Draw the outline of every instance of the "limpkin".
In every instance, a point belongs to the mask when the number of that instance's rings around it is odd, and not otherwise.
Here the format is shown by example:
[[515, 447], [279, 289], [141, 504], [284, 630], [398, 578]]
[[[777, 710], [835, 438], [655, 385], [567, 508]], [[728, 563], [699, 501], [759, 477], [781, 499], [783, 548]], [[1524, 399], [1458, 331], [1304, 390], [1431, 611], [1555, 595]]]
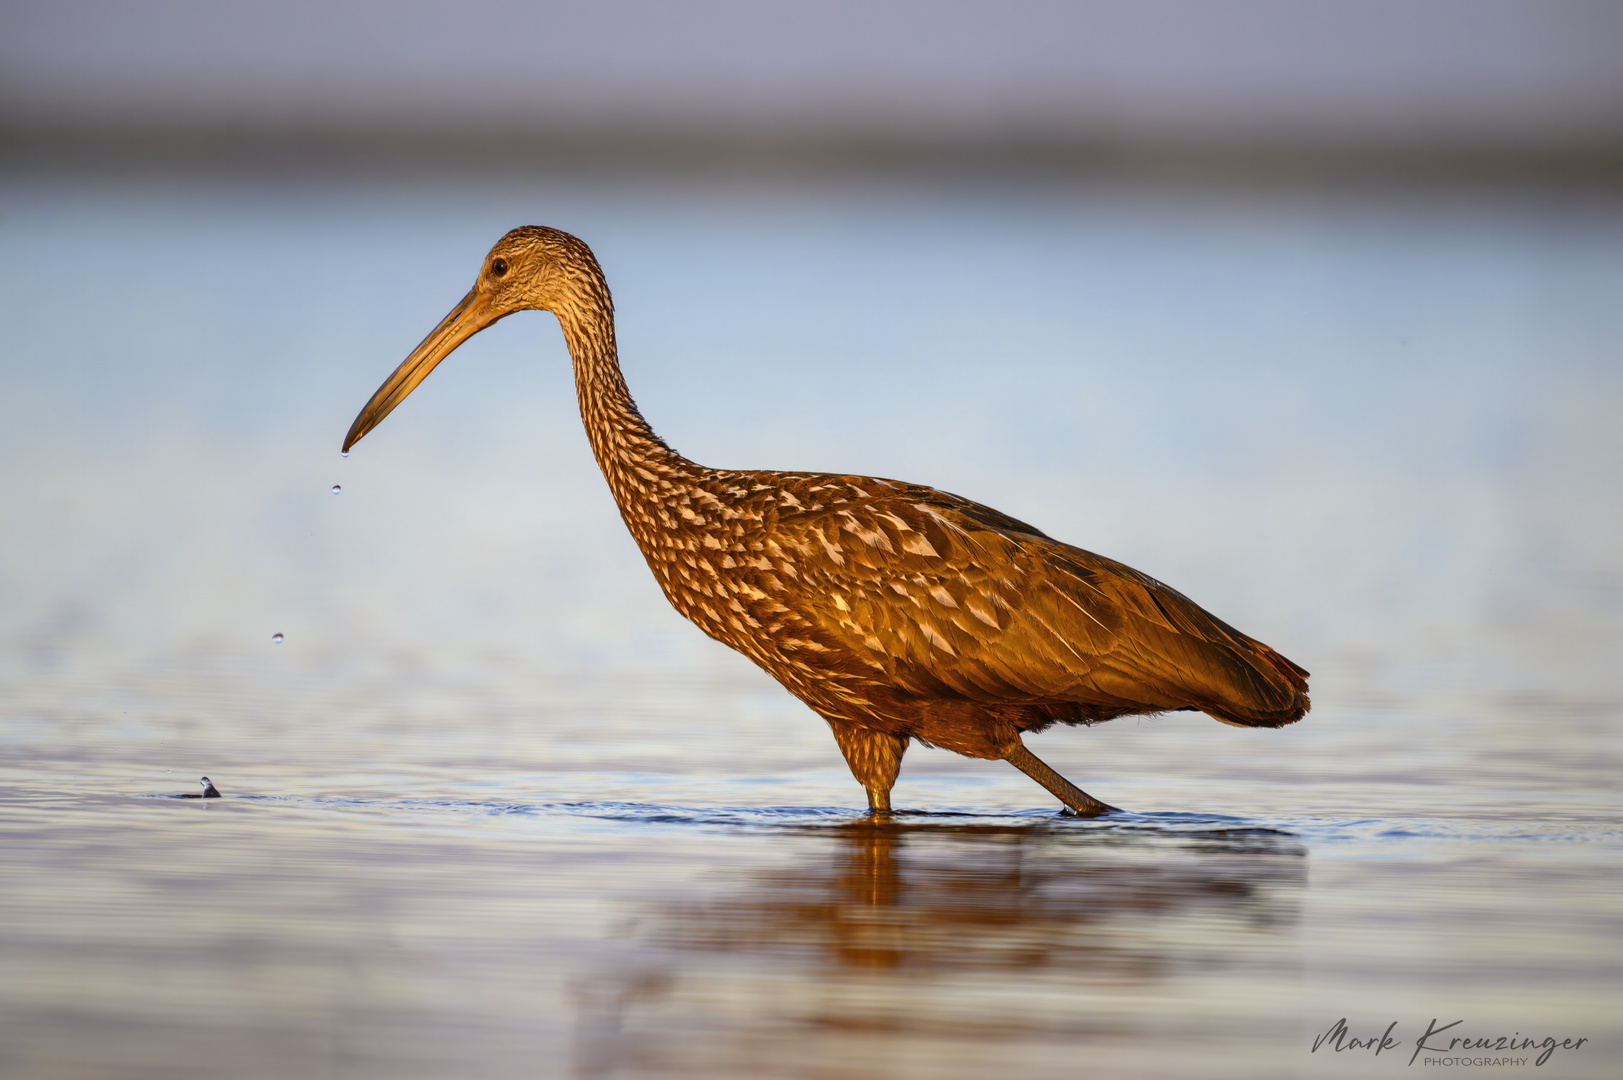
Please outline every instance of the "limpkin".
[[1309, 709], [1305, 670], [1211, 615], [1181, 594], [1126, 565], [1054, 540], [1036, 528], [983, 505], [929, 487], [863, 476], [713, 469], [688, 461], [657, 436], [637, 409], [619, 368], [610, 292], [596, 258], [583, 241], [556, 229], [530, 226], [509, 231], [488, 254], [472, 289], [379, 388], [353, 423], [342, 445], [345, 452], [384, 419], [441, 361], [471, 336], [517, 310], [540, 309], [556, 315], [572, 359], [578, 401], [588, 438], [625, 523], [671, 605], [708, 635], [749, 657], [826, 720], [874, 814], [890, 812], [890, 795], [909, 739], [979, 758], [1007, 760], [1080, 815], [1093, 816], [1115, 809], [1070, 784], [1024, 747], [1021, 736], [1059, 723], [1086, 724], [1136, 714], [1197, 710], [1237, 727], [1276, 727], [1295, 722]]

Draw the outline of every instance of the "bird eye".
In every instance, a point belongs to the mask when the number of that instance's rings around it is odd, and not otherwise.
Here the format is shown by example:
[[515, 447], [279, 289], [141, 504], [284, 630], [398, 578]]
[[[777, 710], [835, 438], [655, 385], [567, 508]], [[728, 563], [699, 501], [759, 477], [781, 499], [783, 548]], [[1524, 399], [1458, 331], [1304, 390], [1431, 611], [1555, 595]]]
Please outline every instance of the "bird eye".
[[502, 258], [497, 258], [492, 261], [490, 269], [491, 276], [500, 277], [505, 275], [508, 269], [508, 264], [506, 260]]

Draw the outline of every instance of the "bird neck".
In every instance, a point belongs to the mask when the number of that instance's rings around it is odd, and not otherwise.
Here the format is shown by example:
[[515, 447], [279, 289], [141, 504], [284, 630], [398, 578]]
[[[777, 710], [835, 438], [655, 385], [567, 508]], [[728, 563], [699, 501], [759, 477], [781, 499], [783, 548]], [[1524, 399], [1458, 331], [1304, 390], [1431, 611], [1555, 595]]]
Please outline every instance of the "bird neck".
[[[602, 298], [589, 300], [556, 312], [573, 364], [579, 407], [595, 458], [629, 524], [633, 515], [625, 512], [634, 504], [659, 499], [695, 480], [701, 469], [670, 448], [652, 429], [639, 411], [629, 391], [619, 365], [614, 330], [612, 305], [604, 288]], [[633, 533], [643, 539], [634, 526]]]

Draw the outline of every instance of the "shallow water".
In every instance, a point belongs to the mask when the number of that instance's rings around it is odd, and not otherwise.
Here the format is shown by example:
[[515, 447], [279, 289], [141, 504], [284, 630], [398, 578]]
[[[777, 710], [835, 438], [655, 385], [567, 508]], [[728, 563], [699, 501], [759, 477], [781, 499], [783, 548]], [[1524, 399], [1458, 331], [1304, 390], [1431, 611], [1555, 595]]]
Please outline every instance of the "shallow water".
[[[639, 182], [426, 186], [11, 181], [1, 187], [0, 304], [9, 338], [0, 368], [0, 1071], [9, 1076], [1367, 1077], [1417, 1068], [1612, 1077], [1619, 1061], [1619, 646], [1623, 644], [1622, 211], [1529, 194], [1462, 199], [1152, 195], [1102, 189], [706, 186]], [[1049, 797], [1009, 767], [915, 748], [905, 761], [894, 822], [873, 825], [822, 724], [748, 664], [698, 635], [665, 607], [592, 468], [552, 320], [512, 318], [469, 344], [344, 461], [337, 442], [370, 392], [464, 290], [488, 243], [522, 220], [569, 227], [594, 244], [616, 290], [628, 377], [653, 425], [697, 461], [858, 471], [937, 483], [1152, 572], [1313, 670], [1314, 712], [1283, 731], [1238, 731], [1185, 715], [1042, 734], [1034, 749], [1085, 789], [1129, 811], [1096, 822], [1058, 817]], [[1459, 1034], [1589, 1040], [1520, 1065], [1408, 1064], [1432, 1019]], [[1312, 1045], [1341, 1017], [1360, 1039], [1397, 1027], [1383, 1053]], [[225, 797], [184, 800], [206, 772]]]

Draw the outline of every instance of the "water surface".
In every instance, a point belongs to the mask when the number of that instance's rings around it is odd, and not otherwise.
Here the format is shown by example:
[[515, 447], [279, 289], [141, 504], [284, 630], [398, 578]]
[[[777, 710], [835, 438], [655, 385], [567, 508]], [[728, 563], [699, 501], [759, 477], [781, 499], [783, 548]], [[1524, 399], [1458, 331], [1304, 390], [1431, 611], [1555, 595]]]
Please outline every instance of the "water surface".
[[[1475, 1036], [1583, 1037], [1585, 1046], [1498, 1070], [1552, 1076], [1615, 1076], [1619, 1050], [1619, 645], [1623, 643], [1623, 426], [1623, 213], [1549, 197], [1204, 197], [1045, 186], [591, 184], [542, 178], [530, 184], [386, 185], [7, 181], [0, 233], [0, 514], [0, 1071], [19, 1076], [1369, 1077], [1408, 1070], [1413, 1041], [1435, 1017]], [[1314, 712], [1284, 731], [1238, 731], [1186, 714], [1040, 735], [1036, 752], [1126, 815], [1095, 821], [1059, 818], [1048, 796], [1009, 767], [913, 748], [895, 795], [905, 814], [874, 825], [821, 722], [744, 661], [705, 639], [666, 608], [592, 467], [551, 317], [513, 317], [466, 346], [345, 460], [337, 444], [375, 386], [465, 290], [488, 243], [521, 221], [564, 226], [594, 245], [616, 291], [627, 377], [654, 426], [689, 457], [719, 465], [848, 470], [938, 484], [1152, 573], [1313, 670]], [[1311, 1049], [1339, 1017], [1360, 1037], [1395, 1028], [1400, 1051]], [[206, 772], [226, 797], [181, 800]]]

